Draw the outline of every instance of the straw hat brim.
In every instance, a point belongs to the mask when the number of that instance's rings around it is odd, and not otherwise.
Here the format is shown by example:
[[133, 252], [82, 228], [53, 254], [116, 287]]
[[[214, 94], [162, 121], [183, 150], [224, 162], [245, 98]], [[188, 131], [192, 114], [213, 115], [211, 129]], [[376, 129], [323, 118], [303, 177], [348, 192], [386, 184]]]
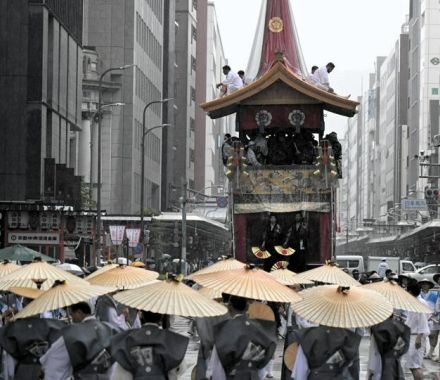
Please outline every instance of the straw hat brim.
[[306, 280], [324, 283], [327, 284], [333, 284], [343, 286], [360, 286], [361, 284], [349, 275], [337, 267], [332, 265], [324, 265], [317, 268], [312, 269], [301, 273], [297, 275], [297, 280]]
[[396, 283], [392, 281], [385, 281], [381, 282], [377, 282], [364, 285], [363, 288], [369, 289], [379, 293], [387, 299], [395, 309], [397, 309], [419, 313], [424, 313], [428, 314], [432, 313], [432, 310], [421, 302], [415, 297], [409, 293], [401, 287]]
[[221, 292], [250, 299], [285, 303], [298, 302], [300, 298], [297, 293], [280, 283], [269, 274], [257, 268], [249, 269], [245, 268], [196, 276], [194, 280], [203, 286], [215, 289]]
[[353, 287], [345, 292], [339, 287], [335, 285], [324, 285], [304, 290], [299, 293], [304, 299], [291, 305], [294, 312], [307, 321], [314, 323], [332, 327], [347, 328], [369, 327], [377, 324], [385, 320], [390, 317], [393, 311], [392, 305], [380, 294], [371, 290], [360, 287]]
[[36, 288], [17, 287], [13, 287], [9, 289], [9, 291], [19, 296], [31, 299], [35, 299], [44, 294], [44, 291]]
[[203, 288], [198, 289], [198, 292], [204, 296], [210, 299], [221, 299], [222, 297], [222, 293], [217, 290], [205, 287], [201, 287]]
[[47, 311], [51, 311], [60, 308], [67, 307], [80, 302], [109, 293], [115, 290], [114, 288], [110, 288], [98, 286], [94, 286], [89, 284], [85, 285], [69, 284], [64, 284], [58, 285], [50, 289], [33, 301], [15, 316], [16, 319], [24, 318], [40, 314]]
[[299, 278], [297, 274], [287, 269], [276, 269], [278, 270], [271, 271], [270, 274], [279, 282], [284, 285], [290, 286], [293, 285], [309, 284], [313, 284], [313, 281], [308, 280]]
[[146, 265], [142, 262], [136, 261], [132, 263], [129, 265], [133, 267], [144, 268]]
[[250, 304], [248, 310], [247, 314], [250, 319], [257, 319], [271, 321], [275, 321], [275, 315], [273, 311], [268, 305], [261, 303], [255, 303], [257, 302]]
[[292, 371], [294, 367], [299, 346], [298, 347], [298, 343], [294, 342], [289, 345], [286, 349], [284, 355], [284, 363], [289, 370]]
[[187, 279], [193, 279], [194, 277], [199, 275], [213, 273], [222, 271], [226, 271], [243, 268], [245, 265], [245, 263], [239, 261], [231, 258], [232, 259], [221, 260], [212, 265], [209, 266], [193, 273], [188, 276], [187, 275]]
[[91, 279], [102, 274], [103, 273], [109, 270], [116, 268], [120, 266], [119, 264], [106, 264], [106, 265], [100, 268], [86, 277], [85, 280], [89, 281]]
[[11, 263], [1, 263], [0, 266], [0, 278], [3, 278], [1, 277], [6, 276], [11, 273], [21, 268], [21, 266]]
[[99, 275], [87, 280], [90, 284], [111, 287], [115, 287], [118, 289], [134, 289], [145, 285], [157, 279], [159, 274], [156, 272], [134, 267], [126, 266], [119, 267], [108, 270]]
[[223, 305], [209, 299], [181, 282], [165, 280], [161, 281], [135, 289], [121, 292], [113, 296], [116, 301], [133, 308], [163, 314], [187, 317], [209, 317], [222, 315], [226, 314], [227, 310]]
[[62, 269], [56, 267], [45, 262], [35, 262], [24, 266], [19, 269], [0, 279], [0, 290], [7, 290], [13, 287], [20, 287], [37, 288], [35, 280], [44, 280], [41, 287], [42, 290], [47, 290], [58, 280], [63, 280], [84, 285], [88, 285], [88, 282]]

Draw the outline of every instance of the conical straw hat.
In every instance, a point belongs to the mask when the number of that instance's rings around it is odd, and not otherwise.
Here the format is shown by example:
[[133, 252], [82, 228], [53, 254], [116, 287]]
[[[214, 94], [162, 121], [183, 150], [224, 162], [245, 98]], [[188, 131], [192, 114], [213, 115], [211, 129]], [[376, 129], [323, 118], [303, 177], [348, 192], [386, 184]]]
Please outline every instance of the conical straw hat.
[[0, 263], [0, 279], [4, 276], [5, 276], [21, 268], [19, 265], [14, 264], [7, 261], [3, 261], [5, 262]]
[[278, 270], [271, 271], [270, 274], [279, 282], [284, 285], [291, 286], [291, 285], [302, 284], [313, 284], [313, 282], [309, 280], [305, 279], [298, 278], [298, 275], [294, 272], [291, 271], [287, 269], [276, 269]]
[[86, 285], [74, 283], [63, 282], [58, 285], [57, 284], [33, 301], [15, 316], [15, 319], [30, 317], [47, 311], [51, 311], [56, 309], [65, 307], [106, 294], [115, 290], [114, 288], [111, 288], [86, 284]]
[[336, 266], [332, 263], [328, 263], [324, 265], [298, 274], [296, 278], [298, 281], [305, 280], [320, 282], [327, 284], [333, 284], [343, 286], [360, 286], [361, 284], [349, 275]]
[[249, 318], [252, 319], [257, 319], [271, 321], [275, 321], [275, 315], [272, 309], [266, 304], [256, 302], [250, 304], [247, 313]]
[[140, 287], [158, 278], [159, 274], [156, 272], [129, 266], [122, 266], [122, 265], [106, 271], [101, 274], [90, 279], [87, 279], [91, 284], [110, 287], [115, 287], [118, 289], [132, 289]]
[[47, 263], [47, 262], [37, 261], [30, 264], [26, 265], [4, 277], [0, 279], [0, 290], [7, 290], [12, 287], [19, 287], [38, 288], [37, 284], [41, 284], [41, 290], [47, 290], [52, 286], [56, 280], [65, 280], [73, 283], [86, 284], [88, 283], [86, 281], [63, 270]]
[[143, 262], [139, 261], [134, 261], [136, 262], [133, 262], [129, 265], [133, 267], [144, 268], [146, 266]]
[[96, 271], [92, 273], [85, 278], [87, 281], [95, 277], [100, 275], [105, 272], [112, 269], [119, 267], [119, 264], [111, 263], [107, 263], [107, 264], [100, 268]]
[[194, 279], [194, 277], [199, 275], [217, 272], [223, 271], [227, 271], [235, 269], [243, 268], [246, 264], [235, 259], [231, 258], [227, 258], [225, 259], [221, 259], [214, 264], [193, 273], [188, 276], [187, 275], [187, 279]]
[[211, 300], [179, 281], [173, 280], [166, 280], [147, 285], [139, 288], [118, 293], [113, 297], [116, 301], [128, 306], [138, 309], [163, 314], [190, 317], [206, 317], [217, 316], [225, 314], [227, 310], [223, 305]]
[[221, 299], [222, 297], [222, 293], [217, 290], [205, 287], [201, 287], [203, 288], [198, 289], [198, 292], [204, 296], [210, 299]]
[[11, 292], [22, 297], [33, 299], [35, 299], [44, 294], [44, 291], [36, 288], [15, 287], [13, 287], [8, 290]]
[[327, 285], [311, 288], [298, 293], [303, 297], [302, 301], [292, 304], [292, 309], [296, 314], [310, 322], [327, 326], [345, 328], [353, 328], [373, 326], [385, 320], [390, 317], [393, 311], [393, 307], [383, 296], [376, 292], [360, 287], [340, 287], [336, 285]]
[[258, 247], [252, 247], [252, 251], [255, 256], [260, 259], [265, 259], [271, 257], [271, 254], [266, 250], [262, 250]]
[[202, 275], [196, 277], [195, 281], [206, 287], [215, 289], [223, 293], [239, 296], [251, 299], [278, 302], [296, 302], [301, 299], [294, 291], [281, 284], [269, 274], [260, 269], [249, 265], [241, 269], [237, 269], [229, 271], [225, 271]]
[[432, 313], [432, 310], [421, 302], [415, 297], [399, 286], [396, 282], [392, 281], [383, 281], [369, 284], [362, 286], [365, 288], [376, 291], [386, 298], [392, 305], [396, 309], [397, 309], [419, 313], [425, 313], [429, 314]]

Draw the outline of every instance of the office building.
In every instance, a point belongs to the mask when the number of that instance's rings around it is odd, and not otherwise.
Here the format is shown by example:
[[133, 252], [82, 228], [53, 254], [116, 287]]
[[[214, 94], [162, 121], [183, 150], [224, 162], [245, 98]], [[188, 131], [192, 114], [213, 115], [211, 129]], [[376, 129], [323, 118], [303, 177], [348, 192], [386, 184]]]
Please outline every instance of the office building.
[[80, 207], [80, 178], [75, 176], [74, 170], [75, 164], [74, 159], [77, 147], [72, 139], [81, 127], [82, 25], [83, 0], [72, 0], [67, 7], [65, 1], [57, 0], [38, 1], [30, 0], [9, 0], [1, 2], [0, 11], [0, 39], [2, 50], [0, 57], [0, 117], [1, 121], [0, 136], [0, 199], [21, 201], [26, 200], [43, 200], [49, 202], [60, 202]]

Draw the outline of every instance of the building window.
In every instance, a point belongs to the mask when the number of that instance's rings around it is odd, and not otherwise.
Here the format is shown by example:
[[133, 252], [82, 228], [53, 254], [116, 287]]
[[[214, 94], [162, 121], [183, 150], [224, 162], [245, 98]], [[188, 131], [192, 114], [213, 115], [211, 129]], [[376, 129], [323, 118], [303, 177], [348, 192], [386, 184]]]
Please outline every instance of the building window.
[[432, 95], [439, 95], [439, 88], [432, 88]]
[[196, 58], [192, 56], [191, 57], [191, 67], [192, 71], [196, 71]]
[[189, 149], [189, 154], [190, 162], [194, 162], [195, 160], [195, 153], [193, 149]]
[[194, 87], [191, 87], [191, 101], [195, 102], [196, 100], [196, 91]]
[[147, 25], [142, 18], [139, 13], [136, 13], [136, 41], [153, 62], [157, 68], [161, 70], [162, 66], [162, 46], [160, 42], [156, 38], [149, 27]]
[[191, 27], [192, 42], [197, 40], [197, 30], [195, 26], [193, 24]]
[[163, 0], [147, 0], [150, 7], [153, 12], [160, 23], [162, 24], [163, 14]]
[[[150, 79], [146, 77], [142, 70], [137, 67], [136, 71], [135, 94], [142, 100], [146, 103], [151, 102], [149, 101], [157, 100], [162, 98], [162, 92], [152, 83]], [[161, 104], [154, 104], [151, 108], [154, 113], [160, 118], [161, 116]]]
[[193, 134], [195, 131], [195, 119], [191, 118], [190, 119], [190, 130]]
[[193, 0], [192, 2], [192, 6], [193, 10], [197, 11], [197, 0]]

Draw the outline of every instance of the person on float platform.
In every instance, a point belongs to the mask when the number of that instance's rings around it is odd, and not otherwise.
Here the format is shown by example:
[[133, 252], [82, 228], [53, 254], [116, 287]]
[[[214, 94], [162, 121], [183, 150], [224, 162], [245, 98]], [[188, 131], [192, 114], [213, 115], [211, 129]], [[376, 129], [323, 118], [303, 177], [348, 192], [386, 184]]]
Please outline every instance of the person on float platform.
[[243, 81], [238, 74], [232, 71], [230, 66], [226, 65], [224, 66], [223, 67], [223, 72], [226, 77], [226, 79], [222, 82], [216, 85], [217, 88], [221, 88], [221, 92], [222, 96], [224, 95], [228, 95], [242, 88], [243, 86]]
[[142, 318], [144, 323], [141, 328], [125, 331], [113, 336], [111, 353], [116, 362], [111, 378], [111, 380], [142, 380], [146, 379], [157, 380], [171, 380], [178, 379], [181, 374], [186, 370], [184, 359], [187, 348], [189, 342], [188, 338], [176, 333], [159, 328], [164, 315], [150, 312], [142, 311]]
[[311, 74], [307, 77], [307, 81], [312, 84], [317, 85], [320, 83], [318, 78], [314, 75], [317, 70], [318, 70], [318, 66], [312, 66], [311, 70]]
[[107, 323], [100, 322], [91, 315], [91, 309], [88, 303], [83, 302], [70, 306], [73, 325], [67, 326], [61, 331], [61, 337], [57, 340], [40, 360], [45, 375], [44, 380], [65, 380], [70, 378], [85, 380], [109, 380], [112, 369], [113, 361], [109, 353], [110, 349], [111, 337], [116, 331]]
[[335, 66], [331, 61], [327, 65], [319, 68], [313, 73], [313, 77], [315, 78], [315, 85], [320, 88], [331, 93], [335, 93], [332, 87], [330, 87], [329, 74], [334, 70]]

